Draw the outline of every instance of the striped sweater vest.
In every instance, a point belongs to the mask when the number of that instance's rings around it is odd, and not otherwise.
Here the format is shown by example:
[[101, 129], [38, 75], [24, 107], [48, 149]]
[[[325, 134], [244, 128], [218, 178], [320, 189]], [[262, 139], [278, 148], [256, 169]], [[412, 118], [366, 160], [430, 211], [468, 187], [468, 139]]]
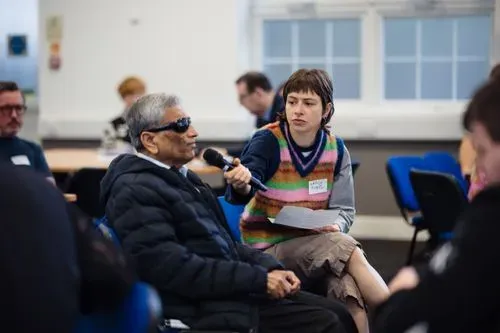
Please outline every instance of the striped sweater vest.
[[[245, 243], [255, 248], [264, 249], [283, 241], [311, 234], [309, 231], [277, 225], [270, 222], [268, 218], [275, 218], [283, 206], [296, 206], [309, 208], [315, 210], [327, 208], [333, 186], [335, 165], [337, 161], [337, 142], [334, 136], [328, 135], [323, 135], [323, 140], [327, 140], [323, 150], [319, 149], [316, 153], [321, 154], [316, 165], [309, 174], [303, 177], [299, 174], [290, 154], [302, 154], [293, 150], [278, 123], [272, 123], [260, 130], [269, 129], [278, 140], [280, 151], [280, 164], [275, 174], [264, 184], [268, 187], [268, 191], [257, 191], [255, 195], [246, 206], [240, 222], [240, 227], [243, 239]], [[309, 182], [315, 180], [326, 180], [327, 184], [327, 192], [309, 195]], [[297, 157], [295, 161], [301, 161]], [[312, 162], [316, 159], [312, 158]]]

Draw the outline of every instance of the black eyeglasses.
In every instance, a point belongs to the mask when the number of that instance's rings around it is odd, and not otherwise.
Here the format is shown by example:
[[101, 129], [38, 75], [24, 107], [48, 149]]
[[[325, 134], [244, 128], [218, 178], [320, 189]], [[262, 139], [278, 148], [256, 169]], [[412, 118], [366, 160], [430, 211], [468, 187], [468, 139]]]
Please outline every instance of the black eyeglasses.
[[172, 130], [178, 133], [185, 133], [189, 128], [191, 124], [191, 118], [189, 117], [184, 117], [186, 118], [181, 118], [173, 122], [168, 123], [160, 127], [146, 130], [146, 131], [151, 132], [159, 132], [163, 131]]
[[13, 112], [11, 111], [15, 111], [17, 115], [23, 115], [27, 109], [27, 106], [18, 104], [14, 105], [9, 104], [7, 105], [0, 106], [0, 114], [5, 115], [9, 115]]

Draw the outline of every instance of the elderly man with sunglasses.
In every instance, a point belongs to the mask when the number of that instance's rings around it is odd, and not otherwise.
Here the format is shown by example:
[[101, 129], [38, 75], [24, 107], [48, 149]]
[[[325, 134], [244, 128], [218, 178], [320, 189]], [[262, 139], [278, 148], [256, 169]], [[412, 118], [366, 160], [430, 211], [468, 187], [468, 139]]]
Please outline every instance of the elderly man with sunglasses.
[[18, 133], [21, 129], [24, 121], [24, 115], [27, 109], [24, 96], [16, 83], [9, 81], [0, 81], [0, 161], [24, 167], [30, 167], [46, 177], [51, 183], [56, 184], [47, 164], [44, 154], [40, 146], [33, 142], [18, 137]]
[[245, 246], [231, 238], [228, 226], [216, 197], [209, 187], [204, 184], [197, 175], [187, 169], [185, 165], [195, 157], [196, 138], [198, 134], [176, 97], [163, 94], [150, 94], [139, 98], [131, 107], [125, 116], [131, 141], [138, 154], [119, 155], [111, 164], [101, 184], [101, 197], [109, 223], [116, 232], [126, 253], [134, 259], [139, 278], [155, 286], [161, 297], [166, 318], [178, 319], [193, 329], [224, 330], [235, 332], [306, 332], [356, 332], [355, 322], [342, 304], [317, 296], [300, 292], [300, 282], [293, 272], [285, 270], [279, 262], [270, 255]]

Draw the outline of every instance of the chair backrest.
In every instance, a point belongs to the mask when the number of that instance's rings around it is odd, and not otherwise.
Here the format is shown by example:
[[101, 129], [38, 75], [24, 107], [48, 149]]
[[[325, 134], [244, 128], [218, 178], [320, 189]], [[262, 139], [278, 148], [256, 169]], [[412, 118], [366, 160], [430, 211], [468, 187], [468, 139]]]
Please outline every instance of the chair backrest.
[[241, 241], [241, 234], [239, 226], [241, 214], [243, 213], [245, 205], [235, 205], [230, 203], [225, 200], [224, 196], [219, 196], [218, 199], [223, 211], [230, 229], [233, 235], [234, 239]]
[[463, 191], [467, 193], [468, 189], [468, 185], [467, 181], [463, 175], [461, 169], [459, 162], [448, 152], [441, 152], [438, 151], [434, 152], [429, 152], [424, 155], [424, 160], [429, 170], [439, 172], [451, 174], [455, 177]]
[[351, 161], [352, 175], [354, 176], [360, 165], [360, 162], [355, 160], [353, 160]]
[[461, 212], [468, 204], [467, 198], [456, 178], [452, 175], [445, 173], [433, 171], [415, 170], [410, 171], [410, 179], [415, 192], [415, 195], [419, 204], [421, 213], [432, 236], [436, 236], [440, 240], [446, 240], [450, 238], [458, 217]]
[[113, 311], [102, 313], [95, 313], [87, 315], [81, 317], [74, 332], [75, 333], [143, 333], [152, 332], [162, 318], [162, 308], [160, 299], [155, 289], [144, 283], [138, 282], [133, 287], [126, 299], [118, 308]]
[[404, 218], [408, 220], [408, 212], [416, 212], [420, 210], [420, 208], [414, 193], [410, 179], [410, 170], [415, 168], [420, 169], [425, 169], [424, 160], [418, 156], [394, 156], [389, 158], [386, 164], [386, 170], [394, 196], [395, 196], [396, 202]]
[[73, 175], [70, 180], [66, 192], [69, 193], [73, 193], [77, 195], [76, 205], [91, 217], [99, 217], [104, 215], [104, 209], [100, 202], [100, 183], [107, 170], [100, 168], [82, 168]]

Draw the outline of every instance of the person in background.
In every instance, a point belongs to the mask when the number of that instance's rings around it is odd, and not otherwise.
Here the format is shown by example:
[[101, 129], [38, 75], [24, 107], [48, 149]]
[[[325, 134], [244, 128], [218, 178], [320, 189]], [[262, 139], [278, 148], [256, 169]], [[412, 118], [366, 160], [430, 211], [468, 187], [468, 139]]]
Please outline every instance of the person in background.
[[250, 332], [258, 326], [258, 333], [300, 333], [305, 332], [314, 333], [355, 332], [356, 328], [350, 315], [342, 304], [314, 295], [300, 292], [300, 282], [294, 273], [287, 270], [272, 256], [243, 245], [233, 240], [222, 210], [215, 195], [196, 174], [188, 170], [186, 166], [195, 156], [197, 132], [176, 96], [163, 94], [150, 94], [142, 97], [133, 104], [126, 116], [132, 142], [138, 154], [125, 154], [118, 157], [112, 162], [101, 184], [101, 196], [108, 220], [120, 239], [125, 252], [133, 257], [139, 278], [153, 285], [159, 291], [166, 317], [180, 320], [194, 330], [204, 330]]
[[[484, 172], [477, 167], [475, 161], [476, 157], [476, 153], [472, 144], [472, 141], [469, 133], [463, 137], [459, 150], [459, 162], [461, 166], [462, 172], [469, 181], [470, 187], [469, 186], [468, 197], [470, 200], [485, 187], [488, 183]], [[496, 64], [490, 72], [489, 80], [495, 80], [500, 81], [500, 64]]]
[[[388, 294], [386, 284], [366, 259], [359, 243], [347, 234], [353, 222], [355, 213], [354, 187], [349, 153], [342, 140], [330, 134], [329, 123], [333, 113], [333, 84], [326, 71], [301, 69], [291, 75], [284, 87], [285, 111], [281, 113], [279, 122], [272, 123], [257, 131], [243, 151], [240, 164], [231, 171], [224, 173], [229, 184], [226, 195], [228, 201], [240, 204], [247, 204], [241, 220], [240, 226], [245, 243], [273, 255], [300, 276], [303, 281], [326, 280], [329, 298], [342, 300], [346, 304], [357, 325], [359, 332], [368, 332], [368, 319], [364, 304], [373, 305]], [[274, 224], [270, 221], [287, 205], [329, 212], [331, 224], [317, 230], [296, 229]], [[249, 182], [252, 175], [268, 187], [268, 191], [259, 191], [250, 186]]]
[[[282, 94], [280, 94], [280, 89], [274, 90], [268, 77], [263, 73], [254, 71], [250, 71], [240, 76], [235, 83], [239, 101], [241, 105], [247, 109], [250, 113], [256, 117], [255, 124], [256, 129], [276, 121], [279, 113], [284, 107]], [[234, 158], [241, 155], [242, 149], [238, 147], [229, 149], [218, 147], [212, 147], [223, 155]], [[204, 150], [201, 150], [199, 155], [203, 156]]]
[[25, 98], [19, 87], [15, 82], [7, 81], [0, 81], [0, 161], [7, 162], [15, 165], [31, 167], [55, 185], [55, 181], [46, 161], [42, 148], [36, 143], [17, 137], [23, 125], [25, 113], [27, 109]]
[[129, 270], [125, 258], [112, 243], [103, 238], [94, 230], [91, 219], [84, 215], [74, 206], [66, 202], [62, 194], [33, 169], [27, 168], [20, 168], [9, 163], [0, 162], [0, 210], [2, 214], [0, 226], [0, 265], [2, 272], [0, 276], [0, 321], [6, 331], [26, 333], [37, 332], [73, 332], [80, 314], [99, 310], [106, 311], [113, 308], [124, 300], [135, 280], [134, 270]]
[[121, 140], [126, 142], [130, 142], [128, 134], [128, 130], [126, 124], [124, 116], [127, 111], [134, 102], [140, 97], [145, 94], [146, 90], [146, 86], [143, 80], [134, 76], [130, 76], [132, 77], [128, 77], [121, 82], [118, 87], [118, 92], [125, 105], [123, 110], [120, 115], [113, 119], [110, 122], [115, 133], [115, 137]]
[[235, 83], [240, 104], [248, 110], [252, 115], [256, 116], [255, 126], [257, 129], [267, 124], [274, 122], [278, 119], [278, 113], [282, 111], [284, 107], [282, 96], [278, 92], [273, 90], [272, 84], [266, 75], [259, 72], [252, 71], [244, 74], [237, 79]]
[[456, 333], [483, 332], [500, 332], [500, 305], [498, 301], [500, 297], [499, 273], [497, 264], [500, 260], [500, 244], [497, 240], [500, 229], [500, 80], [489, 80], [476, 91], [463, 116], [463, 127], [470, 132], [472, 143], [477, 154], [476, 165], [484, 172], [489, 185], [476, 195], [458, 219], [453, 239], [444, 245], [435, 253], [427, 267], [417, 269], [413, 267], [403, 268], [389, 284], [391, 296], [377, 308], [373, 321], [376, 332], [392, 333], [415, 332], [452, 332]]

